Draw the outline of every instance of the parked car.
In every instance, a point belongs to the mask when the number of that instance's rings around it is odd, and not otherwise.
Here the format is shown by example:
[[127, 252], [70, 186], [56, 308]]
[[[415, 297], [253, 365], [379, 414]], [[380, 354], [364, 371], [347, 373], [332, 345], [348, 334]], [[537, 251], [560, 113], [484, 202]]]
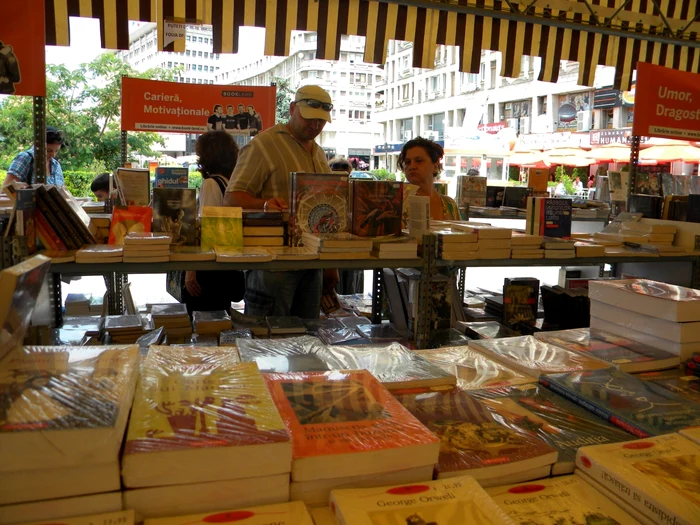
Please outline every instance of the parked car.
[[351, 180], [352, 179], [361, 179], [374, 180], [378, 180], [376, 176], [373, 174], [369, 172], [361, 171], [352, 171], [350, 175]]

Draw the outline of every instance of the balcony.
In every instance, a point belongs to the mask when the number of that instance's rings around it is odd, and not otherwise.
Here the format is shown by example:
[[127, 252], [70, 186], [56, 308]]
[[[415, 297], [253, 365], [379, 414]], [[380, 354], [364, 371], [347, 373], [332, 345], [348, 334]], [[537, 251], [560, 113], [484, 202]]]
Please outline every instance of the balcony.
[[399, 101], [398, 104], [399, 107], [403, 107], [408, 106], [413, 104], [413, 99], [411, 98], [404, 98]]
[[375, 112], [382, 111], [386, 110], [386, 105], [384, 100], [376, 100], [374, 103], [374, 110]]
[[446, 66], [446, 62], [445, 60], [437, 59], [434, 61], [434, 65], [435, 69], [441, 68]]
[[405, 69], [399, 72], [397, 76], [401, 79], [409, 78], [407, 77], [413, 76], [413, 71], [410, 67], [409, 69]]
[[399, 41], [397, 46], [399, 50], [403, 50], [410, 49], [413, 47], [413, 42]]

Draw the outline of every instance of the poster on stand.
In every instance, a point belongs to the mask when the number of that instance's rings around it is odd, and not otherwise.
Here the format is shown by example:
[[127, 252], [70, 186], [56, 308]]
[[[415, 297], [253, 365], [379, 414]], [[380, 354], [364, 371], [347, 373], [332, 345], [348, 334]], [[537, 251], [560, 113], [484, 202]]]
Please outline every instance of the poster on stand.
[[700, 140], [700, 74], [684, 72], [661, 66], [640, 62], [637, 66], [637, 73], [633, 135], [668, 138], [684, 140]]
[[0, 95], [46, 96], [45, 37], [44, 0], [23, 0], [11, 2], [3, 2], [2, 11], [0, 18]]
[[275, 124], [276, 87], [189, 84], [123, 77], [122, 82], [122, 98], [121, 127], [122, 131], [144, 131], [186, 133], [202, 133], [213, 130], [222, 130], [238, 136], [253, 136]]

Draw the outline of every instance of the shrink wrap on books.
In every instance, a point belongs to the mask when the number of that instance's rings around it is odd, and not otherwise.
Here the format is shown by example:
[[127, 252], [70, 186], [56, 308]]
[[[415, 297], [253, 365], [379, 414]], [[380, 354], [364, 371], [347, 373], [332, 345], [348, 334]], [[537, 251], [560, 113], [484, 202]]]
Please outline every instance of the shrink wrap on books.
[[256, 339], [236, 340], [241, 360], [245, 362], [255, 362], [260, 370], [264, 372], [291, 372], [326, 371], [340, 368], [340, 362], [331, 355], [316, 337], [306, 336], [293, 337], [282, 339]]

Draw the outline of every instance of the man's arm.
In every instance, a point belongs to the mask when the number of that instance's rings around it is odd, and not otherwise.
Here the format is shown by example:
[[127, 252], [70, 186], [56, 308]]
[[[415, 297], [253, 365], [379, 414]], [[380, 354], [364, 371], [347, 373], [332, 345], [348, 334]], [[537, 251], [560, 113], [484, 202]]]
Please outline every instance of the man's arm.
[[268, 211], [283, 209], [287, 208], [286, 202], [280, 198], [273, 198], [269, 199], [259, 198], [253, 196], [247, 192], [241, 191], [227, 191], [224, 196], [223, 204], [226, 206], [235, 206], [247, 209], [261, 209]]

